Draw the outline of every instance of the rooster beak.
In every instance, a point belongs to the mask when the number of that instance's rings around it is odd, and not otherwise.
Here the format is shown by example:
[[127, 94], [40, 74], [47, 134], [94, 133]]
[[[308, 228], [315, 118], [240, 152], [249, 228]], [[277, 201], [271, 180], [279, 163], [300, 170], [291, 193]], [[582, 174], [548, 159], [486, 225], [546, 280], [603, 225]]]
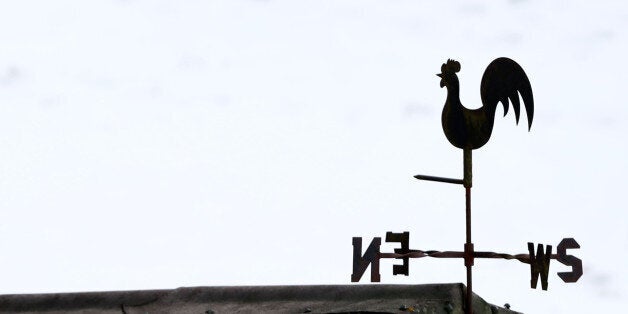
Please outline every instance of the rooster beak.
[[438, 74], [436, 74], [437, 76], [442, 78], [442, 73]]

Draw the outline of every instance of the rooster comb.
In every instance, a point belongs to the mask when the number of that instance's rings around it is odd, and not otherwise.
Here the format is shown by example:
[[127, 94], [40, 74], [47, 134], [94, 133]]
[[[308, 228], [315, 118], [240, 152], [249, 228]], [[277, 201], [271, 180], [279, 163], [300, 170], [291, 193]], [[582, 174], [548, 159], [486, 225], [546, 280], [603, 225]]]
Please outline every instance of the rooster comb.
[[460, 71], [461, 67], [459, 62], [448, 58], [447, 63], [442, 64], [441, 69], [442, 73], [447, 73], [445, 72], [452, 73], [456, 73]]

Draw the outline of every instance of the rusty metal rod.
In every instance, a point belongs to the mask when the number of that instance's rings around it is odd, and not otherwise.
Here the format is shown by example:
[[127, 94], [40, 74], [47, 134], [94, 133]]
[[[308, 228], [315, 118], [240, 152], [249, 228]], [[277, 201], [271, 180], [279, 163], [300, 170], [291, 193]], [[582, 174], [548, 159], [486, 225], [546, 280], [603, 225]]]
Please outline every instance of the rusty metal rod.
[[[473, 244], [471, 238], [471, 206], [470, 193], [471, 195], [470, 178], [469, 181], [469, 185], [465, 184], [466, 196], [466, 242], [464, 247], [466, 272], [467, 278], [467, 293], [466, 297], [467, 305], [467, 309], [466, 314], [473, 314], [472, 303], [472, 268], [473, 264], [474, 252]], [[465, 181], [467, 181], [466, 174], [465, 170]], [[465, 159], [465, 167], [466, 165], [466, 157]], [[469, 155], [470, 158], [470, 152]]]
[[[467, 278], [466, 305], [465, 312], [467, 314], [472, 314], [472, 271], [473, 261], [475, 254], [471, 237], [471, 198], [472, 176], [472, 147], [467, 147], [463, 149], [463, 180], [457, 179], [423, 175], [415, 175], [414, 178], [421, 180], [432, 181], [455, 184], [462, 184], [465, 188], [465, 195], [466, 236], [466, 240], [464, 247], [463, 257], [466, 268]], [[380, 258], [389, 253], [380, 254]]]
[[413, 177], [419, 180], [433, 181], [446, 183], [459, 184], [463, 185], [463, 180], [459, 179], [448, 178], [432, 176], [422, 175], [416, 175]]
[[463, 149], [463, 184], [465, 188], [465, 194], [466, 238], [466, 242], [464, 246], [467, 283], [466, 299], [467, 303], [466, 314], [473, 314], [472, 301], [472, 267], [474, 263], [474, 247], [472, 242], [471, 221], [471, 198], [472, 176], [472, 149], [468, 147]]
[[[379, 258], [392, 258], [396, 259], [409, 258], [421, 258], [425, 257], [442, 258], [465, 258], [465, 252], [461, 251], [440, 251], [430, 250], [426, 251], [418, 250], [412, 250], [411, 252], [402, 254], [400, 253], [379, 253]], [[474, 251], [473, 254], [474, 258], [489, 258], [496, 259], [517, 260], [528, 265], [530, 262], [530, 258], [528, 253], [524, 253], [512, 255], [505, 253], [500, 253], [484, 251]], [[558, 259], [558, 254], [552, 254], [550, 258], [553, 259]]]

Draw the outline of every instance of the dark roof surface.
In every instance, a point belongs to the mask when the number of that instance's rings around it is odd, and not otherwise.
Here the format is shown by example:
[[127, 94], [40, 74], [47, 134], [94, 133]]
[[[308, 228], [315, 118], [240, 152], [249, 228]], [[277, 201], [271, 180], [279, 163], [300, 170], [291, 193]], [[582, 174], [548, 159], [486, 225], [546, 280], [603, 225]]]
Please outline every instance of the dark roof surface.
[[[47, 313], [128, 313], [193, 313], [197, 314], [214, 313], [401, 313], [405, 312], [424, 313], [442, 313], [463, 314], [464, 292], [465, 288], [463, 284], [393, 285], [368, 285], [271, 286], [194, 287], [189, 287], [170, 290], [153, 290], [71, 293], [0, 295], [0, 313], [39, 313], [43, 311]], [[474, 314], [496, 314], [517, 313], [506, 309], [488, 304], [480, 297], [474, 296]]]

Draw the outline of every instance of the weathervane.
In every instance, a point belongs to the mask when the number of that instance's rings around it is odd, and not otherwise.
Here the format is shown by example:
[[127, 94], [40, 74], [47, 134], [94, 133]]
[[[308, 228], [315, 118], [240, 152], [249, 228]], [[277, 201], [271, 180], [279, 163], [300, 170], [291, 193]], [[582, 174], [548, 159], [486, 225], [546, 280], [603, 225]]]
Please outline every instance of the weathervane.
[[403, 260], [402, 265], [393, 265], [393, 275], [409, 275], [409, 259], [425, 257], [448, 258], [463, 258], [466, 267], [467, 283], [465, 313], [472, 314], [472, 268], [475, 258], [490, 258], [513, 259], [530, 265], [531, 273], [531, 288], [536, 288], [540, 275], [542, 289], [547, 291], [550, 260], [555, 259], [561, 263], [572, 268], [570, 272], [559, 272], [558, 276], [565, 282], [576, 282], [582, 275], [582, 261], [578, 258], [567, 254], [567, 249], [581, 248], [574, 238], [565, 238], [557, 245], [557, 254], [552, 254], [552, 246], [539, 244], [535, 253], [534, 243], [528, 242], [528, 254], [517, 254], [513, 255], [502, 253], [475, 251], [471, 236], [472, 150], [480, 148], [488, 142], [492, 132], [497, 104], [501, 102], [506, 116], [511, 102], [518, 125], [520, 110], [519, 94], [523, 100], [528, 120], [528, 129], [531, 128], [534, 111], [533, 95], [530, 83], [521, 66], [511, 59], [502, 57], [496, 59], [489, 64], [483, 75], [480, 89], [483, 106], [477, 109], [467, 109], [461, 103], [459, 97], [459, 82], [456, 74], [461, 68], [460, 63], [450, 59], [441, 66], [441, 73], [437, 74], [441, 79], [440, 87], [447, 87], [447, 97], [442, 114], [442, 126], [446, 137], [451, 144], [463, 150], [463, 179], [456, 179], [422, 175], [415, 175], [415, 179], [463, 185], [465, 189], [466, 209], [466, 240], [463, 251], [433, 251], [413, 250], [409, 248], [409, 232], [397, 233], [387, 232], [385, 241], [400, 243], [401, 248], [394, 249], [394, 253], [380, 253], [381, 238], [375, 237], [362, 255], [362, 237], [353, 237], [353, 271], [350, 281], [358, 282], [370, 264], [371, 268], [371, 282], [380, 282], [379, 263], [380, 258], [394, 258]]

